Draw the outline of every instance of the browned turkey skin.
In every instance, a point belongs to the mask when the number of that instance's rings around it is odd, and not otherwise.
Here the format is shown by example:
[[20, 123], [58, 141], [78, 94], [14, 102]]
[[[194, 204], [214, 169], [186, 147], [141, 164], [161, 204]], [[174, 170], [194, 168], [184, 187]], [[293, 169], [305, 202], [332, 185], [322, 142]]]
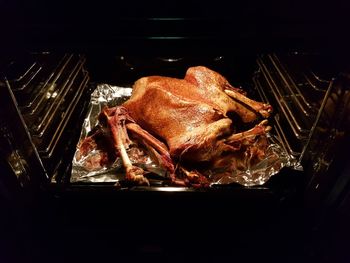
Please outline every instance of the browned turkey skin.
[[263, 136], [271, 129], [267, 124], [267, 120], [263, 120], [248, 131], [234, 134], [232, 127], [233, 123], [229, 113], [236, 113], [244, 123], [252, 123], [260, 118], [268, 118], [273, 109], [270, 105], [252, 100], [246, 97], [242, 90], [231, 86], [223, 76], [214, 71], [202, 66], [188, 68], [184, 79], [157, 76], [143, 77], [134, 83], [132, 95], [123, 105], [112, 108], [104, 109], [100, 116], [102, 122], [106, 123], [110, 129], [115, 149], [121, 157], [126, 170], [126, 179], [141, 184], [148, 184], [148, 180], [143, 177], [143, 171], [133, 166], [129, 160], [126, 151], [130, 144], [128, 134], [130, 133], [150, 149], [155, 152], [160, 164], [166, 167], [170, 173], [173, 183], [182, 184], [192, 183], [207, 184], [200, 174], [184, 170], [189, 179], [182, 181], [176, 179], [173, 162], [180, 163], [185, 161], [194, 163], [199, 162], [207, 162], [218, 163], [221, 157], [227, 159], [228, 153], [237, 153], [241, 145], [247, 145], [258, 136]]

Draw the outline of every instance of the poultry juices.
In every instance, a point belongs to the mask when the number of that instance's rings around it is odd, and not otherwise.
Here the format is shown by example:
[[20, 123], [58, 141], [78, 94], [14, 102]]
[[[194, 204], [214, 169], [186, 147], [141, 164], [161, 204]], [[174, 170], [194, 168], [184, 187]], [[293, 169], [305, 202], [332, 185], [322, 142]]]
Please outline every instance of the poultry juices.
[[[257, 102], [248, 98], [243, 90], [233, 87], [221, 74], [202, 66], [188, 68], [184, 79], [180, 79], [160, 76], [153, 76], [140, 78], [134, 83], [131, 98], [121, 105], [110, 108], [104, 108], [99, 116], [99, 126], [78, 145], [82, 156], [98, 145], [96, 138], [103, 138], [104, 144], [109, 141], [108, 154], [97, 161], [104, 161], [120, 157], [125, 168], [127, 181], [139, 185], [149, 185], [148, 179], [144, 176], [145, 171], [139, 167], [133, 165], [126, 150], [136, 143], [146, 150], [159, 165], [168, 171], [171, 184], [178, 185], [207, 186], [211, 180], [201, 171], [201, 167], [210, 168], [225, 167], [227, 172], [240, 166], [247, 165], [247, 162], [256, 162], [263, 158], [267, 145], [266, 133], [271, 129], [266, 120], [272, 112], [272, 107], [268, 104]], [[236, 125], [233, 116], [239, 117], [241, 123], [252, 125], [247, 131], [235, 133]]]

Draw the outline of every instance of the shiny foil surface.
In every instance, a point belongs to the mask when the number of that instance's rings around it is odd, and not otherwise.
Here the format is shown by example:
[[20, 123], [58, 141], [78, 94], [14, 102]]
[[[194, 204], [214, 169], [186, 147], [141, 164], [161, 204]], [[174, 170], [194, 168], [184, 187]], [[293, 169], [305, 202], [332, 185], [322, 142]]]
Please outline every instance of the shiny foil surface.
[[[302, 168], [295, 158], [287, 153], [281, 145], [277, 136], [273, 135], [273, 130], [267, 136], [267, 141], [268, 145], [263, 159], [258, 162], [251, 157], [249, 150], [240, 153], [239, 158], [245, 160], [237, 164], [237, 160], [233, 157], [227, 161], [222, 166], [208, 169], [198, 169], [201, 173], [208, 177], [211, 185], [218, 185], [236, 183], [246, 186], [262, 185], [267, 182], [270, 177], [278, 173], [284, 167], [301, 170]], [[114, 163], [102, 166], [97, 169], [90, 169], [87, 162], [100, 154], [97, 150], [93, 150], [78, 160], [79, 150], [79, 142], [77, 148], [72, 163], [71, 183], [84, 182], [96, 183], [107, 182], [113, 182], [115, 183], [123, 181], [125, 174], [122, 165], [121, 159], [117, 157]], [[98, 123], [98, 116], [103, 108], [106, 106], [110, 107], [120, 105], [130, 97], [133, 89], [129, 87], [121, 87], [104, 84], [100, 84], [92, 93], [88, 111], [83, 124], [79, 141], [80, 143]], [[133, 164], [142, 168], [152, 177], [151, 184], [155, 182], [159, 185], [168, 177], [166, 170], [156, 164], [147, 152], [141, 149], [137, 149], [137, 144], [127, 149]], [[139, 158], [135, 159], [131, 158], [136, 150], [139, 157], [142, 156], [142, 163]], [[253, 144], [259, 144], [259, 138]]]

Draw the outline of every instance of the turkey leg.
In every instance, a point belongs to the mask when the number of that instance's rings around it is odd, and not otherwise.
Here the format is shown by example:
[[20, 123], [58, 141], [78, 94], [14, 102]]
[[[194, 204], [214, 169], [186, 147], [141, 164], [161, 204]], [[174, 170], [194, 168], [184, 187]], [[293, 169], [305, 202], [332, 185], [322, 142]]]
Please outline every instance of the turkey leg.
[[126, 171], [126, 180], [129, 181], [134, 182], [139, 185], [149, 185], [149, 181], [143, 176], [144, 172], [142, 168], [134, 166], [131, 162], [127, 154], [126, 150], [129, 146], [131, 142], [126, 131], [126, 125], [125, 123], [127, 119], [131, 119], [127, 115], [126, 109], [122, 107], [116, 107], [115, 111], [113, 116], [109, 116], [107, 110], [104, 110], [102, 113], [106, 118], [111, 131], [115, 149], [119, 152], [124, 166]]
[[159, 159], [160, 164], [170, 172], [170, 174], [174, 173], [174, 166], [168, 150], [166, 145], [153, 136], [145, 130], [141, 128], [138, 124], [134, 123], [127, 123], [126, 126], [127, 130], [132, 133], [132, 135], [137, 137], [141, 142], [152, 148], [159, 154], [160, 160]]
[[149, 150], [158, 161], [158, 164], [166, 169], [170, 173], [171, 184], [179, 186], [188, 186], [194, 180], [184, 180], [176, 178], [175, 169], [171, 158], [166, 145], [157, 139], [149, 133], [143, 129], [136, 123], [128, 123], [126, 126], [128, 131], [132, 132], [133, 136], [138, 137], [138, 140], [142, 142]]
[[272, 108], [271, 105], [259, 102], [252, 100], [245, 96], [240, 92], [237, 91], [233, 89], [224, 89], [225, 93], [234, 99], [248, 106], [255, 111], [261, 114], [264, 118], [268, 118], [269, 117], [271, 112], [272, 112]]
[[252, 129], [239, 133], [233, 134], [227, 138], [224, 139], [224, 143], [226, 144], [234, 147], [234, 150], [239, 149], [242, 144], [249, 144], [253, 140], [257, 137], [256, 136], [265, 134], [271, 130], [271, 126], [267, 126], [268, 120], [264, 120], [259, 123], [259, 124], [255, 125]]

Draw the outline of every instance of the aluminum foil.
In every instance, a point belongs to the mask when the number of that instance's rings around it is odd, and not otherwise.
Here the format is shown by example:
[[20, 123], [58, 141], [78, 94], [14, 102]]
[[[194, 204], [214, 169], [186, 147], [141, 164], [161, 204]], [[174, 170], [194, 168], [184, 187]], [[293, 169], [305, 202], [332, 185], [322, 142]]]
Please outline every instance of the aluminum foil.
[[[240, 153], [239, 158], [232, 157], [220, 168], [217, 167], [200, 171], [209, 178], [211, 185], [237, 183], [246, 186], [262, 185], [272, 176], [277, 173], [285, 166], [295, 169], [301, 169], [301, 166], [293, 156], [288, 155], [281, 145], [277, 137], [270, 134], [263, 138], [267, 141], [268, 145], [265, 151], [264, 158], [257, 161], [252, 160], [249, 155], [249, 149]], [[70, 181], [73, 183], [78, 182], [118, 182], [123, 180], [125, 175], [121, 160], [118, 156], [113, 163], [108, 163], [97, 167], [90, 164], [96, 161], [98, 162], [102, 153], [97, 150], [92, 150], [85, 156], [81, 156], [78, 145], [72, 163], [72, 172]], [[105, 105], [111, 107], [123, 104], [131, 95], [132, 89], [129, 87], [121, 87], [104, 84], [99, 84], [92, 94], [88, 112], [83, 125], [79, 142], [86, 138], [91, 130], [98, 124], [98, 116]], [[134, 159], [130, 158], [133, 164], [140, 167], [154, 175], [158, 176], [157, 180], [164, 180], [168, 175], [164, 169], [153, 162], [147, 151], [141, 150], [137, 155], [142, 157], [142, 163], [139, 158]], [[132, 153], [140, 150], [137, 145], [130, 148], [127, 152]], [[236, 163], [237, 159], [244, 160], [244, 165]], [[251, 145], [259, 147], [259, 139], [256, 139], [256, 145]]]
[[[226, 184], [237, 183], [246, 186], [262, 185], [268, 181], [270, 177], [276, 174], [284, 167], [289, 167], [296, 170], [302, 170], [302, 167], [295, 157], [288, 154], [282, 147], [278, 137], [268, 133], [266, 138], [268, 145], [266, 149], [264, 158], [258, 161], [251, 160], [249, 154], [248, 150], [241, 153], [239, 157], [245, 160], [244, 165], [240, 167], [239, 165], [234, 165], [235, 161], [232, 157], [231, 166], [210, 170], [206, 174], [210, 179], [212, 184]], [[257, 139], [254, 146], [258, 147], [259, 139]], [[230, 168], [233, 166], [234, 169]]]

